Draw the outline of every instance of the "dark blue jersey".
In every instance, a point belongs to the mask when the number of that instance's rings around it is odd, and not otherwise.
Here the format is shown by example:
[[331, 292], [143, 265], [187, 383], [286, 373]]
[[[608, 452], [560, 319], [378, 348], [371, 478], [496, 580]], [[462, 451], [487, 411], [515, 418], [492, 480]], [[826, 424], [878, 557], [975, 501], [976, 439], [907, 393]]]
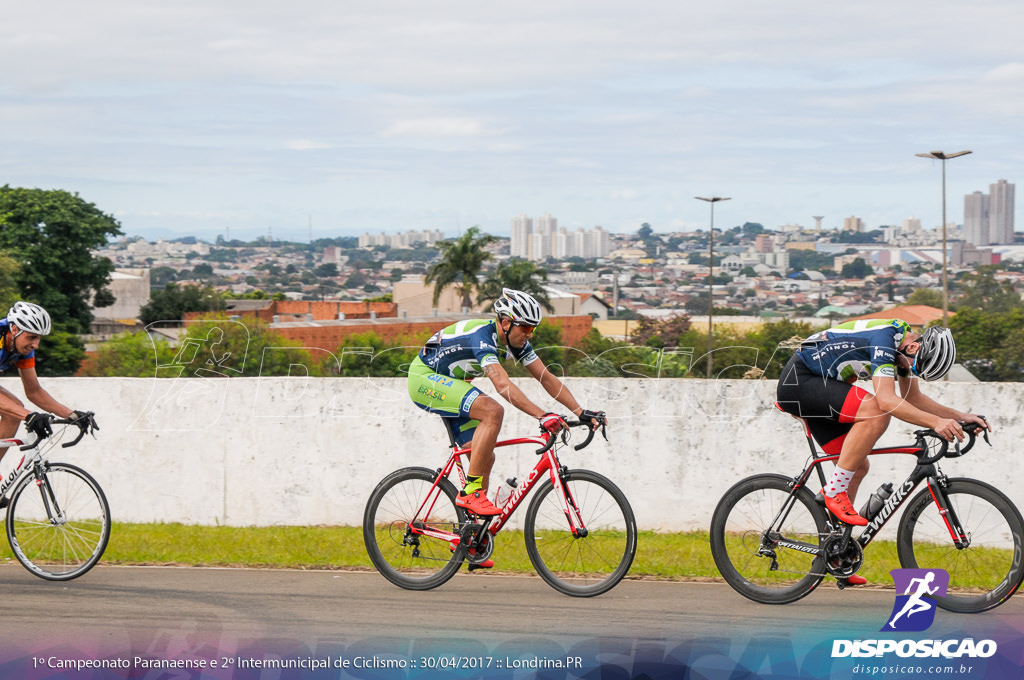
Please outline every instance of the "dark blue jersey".
[[898, 348], [906, 333], [911, 331], [910, 326], [900, 319], [871, 319], [848, 322], [812, 335], [803, 342], [797, 355], [807, 368], [815, 374], [846, 382], [853, 382], [859, 379], [867, 380], [876, 376], [896, 378]]

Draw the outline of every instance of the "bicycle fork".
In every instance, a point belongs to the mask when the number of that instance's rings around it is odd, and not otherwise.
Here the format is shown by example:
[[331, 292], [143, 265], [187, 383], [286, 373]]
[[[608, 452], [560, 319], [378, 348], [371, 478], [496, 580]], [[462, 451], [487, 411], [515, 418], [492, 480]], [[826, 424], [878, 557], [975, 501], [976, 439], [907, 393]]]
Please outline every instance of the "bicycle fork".
[[553, 485], [573, 537], [577, 539], [586, 538], [589, 532], [582, 518], [582, 513], [569, 485], [565, 479], [565, 475], [568, 471], [567, 467], [560, 465], [551, 452], [548, 453]]
[[969, 547], [971, 543], [971, 537], [964, 529], [944, 490], [944, 478], [938, 479], [931, 477], [925, 482], [941, 518], [949, 532], [954, 545], [959, 551]]

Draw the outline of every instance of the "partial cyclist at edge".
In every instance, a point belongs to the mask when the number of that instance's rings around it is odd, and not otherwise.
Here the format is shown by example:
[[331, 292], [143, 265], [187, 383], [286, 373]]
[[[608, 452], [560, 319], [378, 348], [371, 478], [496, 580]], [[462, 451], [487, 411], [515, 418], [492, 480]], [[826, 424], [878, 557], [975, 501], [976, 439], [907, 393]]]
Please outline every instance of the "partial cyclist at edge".
[[[538, 420], [543, 428], [555, 435], [567, 425], [558, 414], [546, 411], [529, 399], [510, 379], [501, 362], [510, 356], [525, 367], [551, 397], [568, 409], [581, 421], [595, 429], [605, 424], [605, 412], [583, 409], [567, 387], [540, 360], [529, 341], [543, 317], [540, 304], [530, 294], [506, 288], [492, 306], [497, 318], [459, 321], [436, 332], [425, 344], [408, 369], [408, 388], [410, 397], [418, 407], [445, 418], [456, 443], [461, 446], [472, 443], [465, 485], [457, 497], [456, 504], [479, 516], [493, 516], [502, 513], [488, 498], [489, 477], [495, 458], [494, 449], [504, 416], [504, 406], [469, 383], [475, 378], [486, 375], [500, 396], [518, 409]], [[493, 567], [493, 561], [488, 560], [478, 567]]]
[[[930, 428], [949, 441], [964, 440], [963, 423], [976, 423], [989, 430], [988, 422], [978, 416], [943, 405], [922, 394], [918, 378], [929, 381], [942, 379], [954, 364], [956, 356], [955, 342], [949, 328], [934, 326], [919, 334], [901, 319], [872, 319], [847, 322], [808, 337], [782, 370], [777, 389], [777, 402], [783, 411], [804, 419], [811, 434], [827, 455], [839, 455], [834, 472], [822, 491], [826, 507], [842, 521], [852, 525], [865, 526], [869, 522], [854, 509], [853, 502], [860, 484], [869, 469], [868, 454], [886, 430], [892, 417], [923, 428]], [[871, 381], [874, 394], [854, 384], [858, 379]], [[867, 583], [863, 577], [854, 574], [848, 581], [854, 585]], [[895, 393], [898, 380], [900, 394]]]
[[[51, 421], [56, 417], [74, 420], [84, 419], [80, 426], [85, 427], [91, 424], [96, 430], [95, 419], [88, 413], [72, 409], [59, 402], [40, 385], [35, 368], [35, 353], [42, 337], [51, 333], [51, 320], [49, 315], [41, 306], [19, 300], [10, 309], [5, 319], [0, 319], [0, 375], [17, 368], [26, 398], [42, 412], [31, 412], [26, 409], [22, 401], [7, 389], [0, 387], [0, 438], [13, 438], [21, 422], [25, 423], [26, 429], [42, 439], [52, 434]], [[0, 500], [0, 508], [7, 504], [5, 498]], [[0, 459], [6, 453], [7, 449], [0, 450]]]

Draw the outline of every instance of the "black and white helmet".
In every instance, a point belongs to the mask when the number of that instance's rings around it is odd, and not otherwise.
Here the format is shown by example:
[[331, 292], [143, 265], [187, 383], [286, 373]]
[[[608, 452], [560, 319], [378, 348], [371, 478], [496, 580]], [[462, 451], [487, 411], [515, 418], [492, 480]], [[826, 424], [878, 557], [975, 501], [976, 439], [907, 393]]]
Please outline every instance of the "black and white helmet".
[[41, 307], [35, 304], [22, 301], [18, 301], [10, 309], [7, 316], [7, 321], [16, 325], [20, 331], [41, 335], [48, 335], [51, 331], [51, 321], [47, 312]]
[[525, 292], [504, 288], [501, 297], [494, 302], [494, 310], [497, 314], [507, 316], [514, 322], [537, 327], [541, 322], [543, 316], [541, 307], [537, 300]]
[[956, 347], [950, 328], [938, 326], [933, 326], [926, 329], [920, 340], [921, 345], [914, 357], [913, 366], [913, 372], [924, 380], [931, 381], [940, 379], [947, 374], [955, 362], [956, 356]]

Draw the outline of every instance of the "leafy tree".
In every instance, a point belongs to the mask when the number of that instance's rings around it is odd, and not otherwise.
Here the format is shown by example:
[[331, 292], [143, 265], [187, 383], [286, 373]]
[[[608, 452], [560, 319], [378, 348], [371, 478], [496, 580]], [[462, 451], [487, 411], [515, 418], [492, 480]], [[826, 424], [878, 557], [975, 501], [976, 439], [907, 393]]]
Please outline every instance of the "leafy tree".
[[83, 363], [80, 374], [85, 376], [104, 377], [152, 377], [157, 375], [157, 366], [170, 364], [176, 353], [165, 340], [152, 338], [146, 333], [124, 333], [100, 344], [95, 353]]
[[331, 261], [317, 266], [314, 270], [315, 275], [320, 278], [331, 278], [339, 276], [339, 271], [337, 265]]
[[995, 268], [990, 266], [978, 267], [977, 272], [964, 275], [960, 284], [961, 294], [955, 301], [955, 305], [958, 312], [963, 309], [981, 309], [991, 312], [1006, 312], [1019, 309], [1024, 309], [1024, 303], [1010, 280], [1000, 282], [995, 279]]
[[907, 297], [906, 304], [911, 305], [924, 305], [938, 308], [942, 308], [942, 291], [929, 288], [917, 288]]
[[479, 286], [479, 296], [483, 299], [497, 299], [501, 295], [503, 287], [525, 292], [533, 296], [549, 313], [554, 311], [547, 292], [542, 283], [547, 280], [547, 269], [537, 267], [535, 263], [515, 258], [499, 264], [496, 270]]
[[20, 292], [17, 284], [17, 280], [20, 269], [19, 263], [13, 258], [0, 252], [0, 317], [5, 316], [7, 311], [20, 297]]
[[108, 259], [93, 256], [91, 251], [106, 244], [109, 237], [121, 234], [120, 226], [114, 217], [103, 213], [93, 204], [65, 191], [16, 188], [5, 185], [0, 188], [0, 247], [22, 265], [15, 279], [23, 297], [46, 308], [56, 325], [74, 333], [88, 332], [93, 317], [89, 307], [94, 293], [104, 289], [115, 266]]
[[874, 272], [871, 266], [867, 264], [863, 258], [856, 258], [853, 262], [843, 265], [841, 272], [842, 278], [851, 278], [862, 279]]
[[469, 309], [473, 303], [473, 294], [479, 285], [479, 276], [485, 262], [493, 256], [484, 249], [497, 239], [493, 235], [481, 234], [477, 226], [468, 229], [466, 233], [458, 239], [441, 241], [437, 244], [442, 259], [431, 267], [426, 276], [426, 283], [434, 283], [433, 304], [436, 306], [444, 288], [454, 284], [461, 291], [463, 307]]
[[186, 312], [208, 312], [224, 309], [224, 304], [222, 298], [213, 288], [194, 285], [179, 286], [175, 283], [168, 283], [163, 290], [153, 293], [148, 303], [140, 309], [140, 319], [144, 325], [160, 321], [166, 321], [177, 323], [184, 319]]
[[36, 365], [37, 373], [42, 376], [70, 376], [75, 374], [86, 355], [83, 341], [77, 334], [66, 331], [54, 324], [54, 330], [48, 335], [43, 337], [40, 342], [40, 347], [36, 354], [37, 358]]

